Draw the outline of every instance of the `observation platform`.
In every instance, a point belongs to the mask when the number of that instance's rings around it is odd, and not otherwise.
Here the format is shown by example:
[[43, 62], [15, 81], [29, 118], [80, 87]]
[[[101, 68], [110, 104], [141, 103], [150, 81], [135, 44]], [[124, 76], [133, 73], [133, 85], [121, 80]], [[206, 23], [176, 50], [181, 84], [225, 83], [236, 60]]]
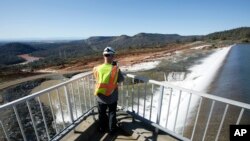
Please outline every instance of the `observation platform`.
[[144, 141], [172, 141], [176, 140], [191, 141], [209, 141], [216, 140], [225, 141], [229, 140], [229, 125], [250, 124], [250, 104], [229, 99], [176, 86], [166, 82], [161, 82], [130, 74], [124, 74], [125, 80], [119, 87], [118, 113], [117, 114], [119, 129], [113, 136], [106, 133], [101, 133], [97, 131], [97, 124], [96, 103], [94, 95], [95, 81], [92, 72], [88, 72], [73, 77], [69, 80], [34, 93], [7, 103], [0, 105], [0, 141], [10, 141], [14, 140], [23, 141], [56, 141], [60, 140], [65, 141], [86, 141], [84, 140], [123, 141], [137, 140]]

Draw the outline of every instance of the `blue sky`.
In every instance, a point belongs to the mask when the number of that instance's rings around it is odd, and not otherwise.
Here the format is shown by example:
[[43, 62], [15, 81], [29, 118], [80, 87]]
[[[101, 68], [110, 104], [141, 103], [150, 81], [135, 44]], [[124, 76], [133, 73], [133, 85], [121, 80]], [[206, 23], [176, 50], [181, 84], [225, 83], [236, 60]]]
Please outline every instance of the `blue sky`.
[[109, 36], [126, 34], [131, 36], [141, 32], [171, 34], [176, 33], [182, 35], [203, 35], [217, 31], [220, 31], [245, 26], [250, 26], [250, 0], [164, 0], [0, 0], [0, 40], [33, 39], [81, 39], [93, 36]]

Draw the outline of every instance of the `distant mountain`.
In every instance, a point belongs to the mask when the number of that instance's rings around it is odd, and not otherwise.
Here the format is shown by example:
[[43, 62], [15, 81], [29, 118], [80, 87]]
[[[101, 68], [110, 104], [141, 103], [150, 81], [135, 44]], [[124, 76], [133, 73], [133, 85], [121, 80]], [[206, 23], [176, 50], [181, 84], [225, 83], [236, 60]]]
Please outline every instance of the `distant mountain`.
[[140, 33], [133, 36], [129, 36], [125, 35], [118, 36], [102, 37], [104, 36], [91, 37], [85, 40], [84, 41], [94, 50], [98, 50], [102, 49], [107, 46], [111, 46], [119, 50], [121, 49], [132, 48], [151, 47], [161, 46], [167, 44], [167, 43], [171, 43], [179, 41], [186, 41], [191, 40], [195, 37], [196, 38], [200, 38], [200, 36], [181, 36], [177, 34], [160, 34], [144, 33]]
[[239, 27], [241, 28], [237, 28], [229, 30], [222, 31], [209, 34], [205, 36], [206, 39], [210, 39], [215, 40], [219, 39], [220, 40], [237, 40], [246, 41], [250, 41], [250, 27]]
[[100, 53], [107, 46], [111, 46], [117, 50], [124, 50], [133, 48], [152, 47], [158, 47], [166, 44], [169, 43], [184, 41], [189, 41], [193, 39], [194, 38], [201, 38], [201, 36], [182, 36], [175, 34], [159, 34], [143, 33], [139, 33], [139, 34], [132, 36], [123, 35], [119, 36], [97, 36], [91, 37], [85, 40], [78, 40], [65, 43], [60, 43], [52, 44], [54, 43], [38, 44], [33, 44], [33, 46], [42, 50], [32, 53], [32, 55], [42, 57], [65, 58], [76, 58], [80, 56], [85, 56]]
[[67, 59], [72, 58], [76, 58], [80, 56], [87, 55], [89, 55], [93, 53], [94, 52], [91, 47], [89, 47], [83, 40], [79, 40], [77, 41], [73, 41], [66, 43], [52, 43], [40, 44], [39, 47], [35, 45], [36, 47], [41, 48], [43, 49], [39, 51], [37, 51], [32, 53], [32, 55], [40, 57], [44, 57], [59, 58]]
[[7, 43], [1, 42], [0, 41], [0, 46], [4, 45], [5, 44]]
[[[54, 63], [53, 59], [54, 60], [60, 60], [59, 62], [63, 60], [71, 60], [77, 58], [97, 56], [100, 56], [101, 52], [106, 46], [110, 46], [116, 49], [117, 51], [122, 50], [126, 50], [135, 49], [160, 47], [170, 43], [174, 43], [187, 42], [199, 40], [225, 40], [240, 41], [238, 40], [250, 41], [250, 27], [243, 27], [234, 29], [220, 32], [213, 33], [203, 36], [183, 36], [176, 34], [164, 34], [144, 33], [140, 33], [133, 36], [122, 35], [120, 36], [97, 36], [91, 37], [87, 39], [81, 40], [68, 41], [60, 42], [38, 42], [16, 43], [11, 43], [5, 44], [0, 46], [0, 58], [5, 57], [7, 53], [13, 59], [16, 55], [21, 54], [28, 53], [38, 57], [44, 57], [45, 59], [44, 64]], [[11, 59], [7, 59], [9, 63]], [[3, 60], [0, 64], [3, 64]]]
[[17, 55], [30, 53], [38, 50], [33, 47], [27, 44], [19, 43], [8, 43], [6, 44], [5, 44], [1, 46], [0, 47], [0, 66], [3, 65], [9, 65], [24, 62], [22, 61], [26, 61], [23, 59], [18, 57]]
[[[198, 39], [203, 36], [183, 36], [176, 34], [160, 34], [144, 33], [140, 33], [133, 36], [122, 35], [120, 36], [96, 36], [83, 40], [79, 40], [64, 42], [30, 42], [25, 44], [21, 43], [9, 43], [1, 46], [0, 49], [13, 57], [10, 58], [14, 59], [16, 54], [17, 55], [26, 53], [30, 53], [34, 56], [41, 57], [48, 59], [48, 61], [57, 60], [67, 60], [82, 57], [91, 56], [99, 54], [100, 55], [103, 49], [107, 46], [111, 46], [117, 50], [124, 50], [136, 48], [159, 47], [170, 43], [186, 41], [191, 41], [194, 39]], [[9, 60], [7, 64], [11, 63]], [[18, 61], [17, 57], [16, 58]], [[10, 60], [12, 59], [7, 59]]]
[[19, 43], [7, 43], [9, 44], [5, 44], [1, 46], [0, 47], [0, 52], [1, 50], [0, 54], [16, 55], [31, 53], [32, 52], [36, 51], [38, 50], [33, 47], [27, 44]]

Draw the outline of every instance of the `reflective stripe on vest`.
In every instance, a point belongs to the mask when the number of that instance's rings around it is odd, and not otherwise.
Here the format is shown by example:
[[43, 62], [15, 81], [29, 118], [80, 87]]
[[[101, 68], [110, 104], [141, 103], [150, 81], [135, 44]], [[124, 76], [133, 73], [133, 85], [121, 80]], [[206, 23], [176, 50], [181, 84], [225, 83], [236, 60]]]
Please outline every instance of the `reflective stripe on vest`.
[[103, 94], [107, 96], [110, 96], [112, 93], [117, 87], [118, 68], [117, 66], [113, 66], [110, 64], [103, 64], [99, 66], [94, 68], [94, 75], [96, 79], [96, 84], [95, 93], [94, 93], [95, 95], [99, 94]]

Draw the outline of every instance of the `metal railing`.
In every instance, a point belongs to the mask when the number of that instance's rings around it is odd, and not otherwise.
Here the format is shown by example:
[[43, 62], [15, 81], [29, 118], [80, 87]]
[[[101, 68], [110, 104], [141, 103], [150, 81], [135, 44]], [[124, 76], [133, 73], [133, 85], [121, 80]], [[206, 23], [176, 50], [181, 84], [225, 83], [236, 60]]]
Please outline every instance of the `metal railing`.
[[10, 102], [0, 106], [0, 128], [4, 134], [4, 139], [8, 141], [13, 139], [18, 140], [25, 140], [23, 141], [32, 140], [58, 140], [62, 137], [77, 125], [87, 116], [94, 110], [95, 106], [95, 99], [93, 95], [94, 84], [93, 77], [91, 72], [89, 72], [67, 81], [43, 90], [21, 98]]
[[[179, 140], [223, 140], [227, 135], [229, 124], [238, 124], [246, 122], [249, 124], [249, 113], [250, 105], [248, 104], [228, 99], [175, 86], [165, 82], [161, 82], [129, 74], [125, 74], [126, 78], [124, 82], [119, 87], [119, 98], [118, 105], [134, 117], [146, 122], [155, 127], [155, 133], [161, 130]], [[96, 102], [93, 95], [94, 85], [93, 74], [90, 72], [81, 75], [59, 84], [16, 100], [0, 106], [0, 129], [4, 135], [4, 139], [9, 141], [13, 138], [21, 140], [58, 140], [61, 138], [77, 125], [94, 110]], [[10, 124], [11, 121], [16, 124]]]
[[229, 126], [232, 124], [250, 124], [250, 104], [243, 103], [238, 101], [228, 99], [216, 96], [211, 94], [203, 93], [191, 90], [173, 85], [167, 82], [161, 82], [129, 74], [126, 74], [127, 78], [125, 82], [121, 86], [120, 102], [123, 106], [125, 111], [127, 111], [131, 114], [147, 122], [156, 127], [156, 133], [159, 129], [179, 140], [217, 140], [229, 140]]

